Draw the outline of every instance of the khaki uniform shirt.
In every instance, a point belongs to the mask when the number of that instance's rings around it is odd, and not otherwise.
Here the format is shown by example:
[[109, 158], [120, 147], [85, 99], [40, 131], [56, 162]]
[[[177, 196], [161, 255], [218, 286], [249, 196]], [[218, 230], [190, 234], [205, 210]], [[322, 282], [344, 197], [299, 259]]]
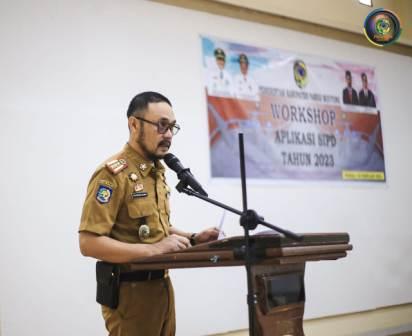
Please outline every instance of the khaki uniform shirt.
[[[141, 158], [127, 143], [123, 150], [114, 156], [104, 165], [98, 168], [91, 178], [88, 186], [86, 199], [83, 208], [79, 232], [84, 231], [107, 236], [122, 242], [131, 243], [145, 243], [150, 244], [158, 242], [168, 235], [170, 225], [169, 218], [170, 214], [169, 201], [169, 188], [166, 183], [164, 166], [158, 161], [154, 163]], [[123, 265], [122, 270], [126, 271], [131, 270], [131, 265]]]

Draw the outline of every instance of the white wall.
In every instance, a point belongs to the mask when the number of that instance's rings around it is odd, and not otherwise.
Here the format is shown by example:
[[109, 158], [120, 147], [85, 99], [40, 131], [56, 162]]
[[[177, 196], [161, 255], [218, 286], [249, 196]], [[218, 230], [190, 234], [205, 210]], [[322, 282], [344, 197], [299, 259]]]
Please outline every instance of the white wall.
[[[300, 232], [349, 231], [355, 248], [348, 258], [335, 262], [312, 263], [307, 266], [307, 318], [356, 311], [412, 301], [412, 266], [406, 257], [412, 254], [411, 205], [410, 153], [412, 119], [407, 100], [411, 92], [412, 62], [410, 58], [280, 29], [137, 0], [112, 1], [108, 0], [50, 0], [32, 1], [16, 0], [12, 2], [0, 1], [0, 144], [2, 161], [0, 229], [0, 311], [3, 336], [38, 335], [104, 335], [103, 321], [95, 301], [94, 262], [80, 256], [77, 244], [77, 230], [87, 182], [95, 166], [122, 146], [127, 139], [125, 110], [134, 93], [151, 89], [162, 92], [172, 100], [182, 131], [175, 139], [173, 150], [192, 170], [214, 198], [241, 209], [240, 183], [210, 182], [207, 121], [205, 99], [202, 87], [200, 33], [260, 46], [280, 48], [376, 66], [383, 106], [382, 119], [388, 183], [384, 185], [313, 183], [250, 185], [249, 203], [273, 223]], [[173, 271], [178, 313], [178, 335], [192, 336], [247, 327], [245, 274], [242, 268], [210, 269]], [[200, 201], [175, 192], [172, 197], [173, 221], [179, 227], [192, 231], [218, 223], [222, 211]], [[236, 216], [227, 215], [225, 229], [228, 234], [241, 234]], [[175, 176], [168, 174], [171, 186], [176, 184]]]

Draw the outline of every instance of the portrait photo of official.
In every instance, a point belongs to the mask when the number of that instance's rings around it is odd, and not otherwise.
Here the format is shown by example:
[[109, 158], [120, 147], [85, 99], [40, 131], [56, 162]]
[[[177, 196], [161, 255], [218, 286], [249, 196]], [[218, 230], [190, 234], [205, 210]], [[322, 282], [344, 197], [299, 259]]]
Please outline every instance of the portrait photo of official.
[[342, 99], [344, 104], [357, 105], [359, 105], [359, 102], [357, 93], [355, 89], [353, 89], [352, 84], [352, 75], [350, 71], [346, 69], [345, 76], [345, 80], [347, 85], [343, 90], [342, 95]]

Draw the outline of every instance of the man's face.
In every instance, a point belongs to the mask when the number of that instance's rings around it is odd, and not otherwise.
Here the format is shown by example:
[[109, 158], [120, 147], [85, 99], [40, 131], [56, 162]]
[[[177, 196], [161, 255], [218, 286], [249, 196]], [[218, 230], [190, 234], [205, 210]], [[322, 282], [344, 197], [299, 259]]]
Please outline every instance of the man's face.
[[362, 79], [362, 85], [364, 89], [367, 89], [368, 87], [368, 81], [366, 76], [363, 76]]
[[242, 61], [238, 64], [240, 64], [240, 70], [243, 75], [246, 75], [248, 71], [248, 63], [243, 61]]
[[351, 75], [347, 75], [345, 76], [348, 87], [351, 87], [352, 85], [352, 80]]
[[217, 59], [216, 60], [217, 65], [220, 70], [223, 70], [225, 66], [225, 60], [219, 58]]
[[[168, 151], [171, 144], [173, 135], [169, 128], [164, 134], [159, 134], [157, 126], [140, 120], [135, 120], [141, 124], [137, 130], [137, 137], [136, 142], [141, 154], [147, 159], [152, 160], [163, 158]], [[173, 123], [176, 121], [171, 106], [164, 102], [159, 102], [157, 103], [149, 103], [147, 111], [144, 115], [143, 118], [149, 121], [156, 123], [160, 120], [169, 123]]]

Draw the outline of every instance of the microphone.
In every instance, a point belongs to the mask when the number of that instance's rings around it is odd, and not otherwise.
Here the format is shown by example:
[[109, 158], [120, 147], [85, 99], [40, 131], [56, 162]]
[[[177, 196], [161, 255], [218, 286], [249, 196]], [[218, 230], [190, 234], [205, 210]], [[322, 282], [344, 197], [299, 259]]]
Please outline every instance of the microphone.
[[171, 153], [169, 153], [164, 156], [164, 161], [168, 167], [177, 173], [178, 179], [185, 184], [189, 186], [195, 191], [202, 195], [207, 197], [208, 195], [192, 174], [189, 168], [184, 168], [180, 161], [176, 156]]

